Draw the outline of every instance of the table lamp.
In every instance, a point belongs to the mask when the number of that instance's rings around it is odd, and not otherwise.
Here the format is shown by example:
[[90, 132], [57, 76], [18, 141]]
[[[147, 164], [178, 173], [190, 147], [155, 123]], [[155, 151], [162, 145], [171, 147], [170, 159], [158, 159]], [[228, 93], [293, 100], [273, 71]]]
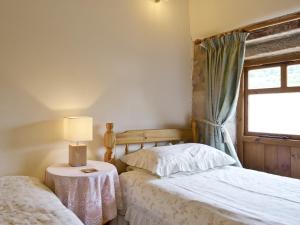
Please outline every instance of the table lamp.
[[69, 145], [69, 165], [74, 167], [85, 166], [87, 163], [87, 147], [84, 143], [83, 145], [82, 142], [91, 141], [93, 138], [93, 118], [89, 117], [65, 117], [64, 120], [64, 136], [65, 140], [67, 140], [73, 142], [73, 143]]

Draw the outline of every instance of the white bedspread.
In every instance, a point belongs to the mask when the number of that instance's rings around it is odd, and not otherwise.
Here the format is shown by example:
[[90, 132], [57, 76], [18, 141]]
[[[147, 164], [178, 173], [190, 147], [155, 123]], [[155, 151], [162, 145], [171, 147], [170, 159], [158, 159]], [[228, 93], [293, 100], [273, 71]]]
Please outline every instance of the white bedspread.
[[69, 210], [68, 210], [50, 190], [38, 181], [38, 179], [34, 178], [19, 176], [9, 176], [5, 177], [0, 177], [0, 225], [37, 225], [41, 224], [46, 225], [83, 225], [81, 221]]
[[212, 170], [187, 176], [179, 176], [172, 178], [168, 178], [160, 179], [152, 175], [139, 171], [132, 171], [124, 173], [120, 175], [121, 183], [123, 189], [125, 208], [126, 213], [125, 218], [129, 221], [131, 225], [200, 225], [233, 225], [237, 224], [260, 225], [264, 224], [277, 225], [300, 225], [300, 180], [277, 176], [255, 171], [234, 167], [228, 166], [226, 167]]

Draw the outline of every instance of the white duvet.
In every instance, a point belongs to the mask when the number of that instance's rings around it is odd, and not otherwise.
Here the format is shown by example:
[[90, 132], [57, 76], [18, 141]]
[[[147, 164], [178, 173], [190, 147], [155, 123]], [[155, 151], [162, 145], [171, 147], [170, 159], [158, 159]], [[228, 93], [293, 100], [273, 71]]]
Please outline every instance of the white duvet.
[[251, 170], [235, 167], [229, 166], [191, 175], [160, 179], [150, 174], [139, 171], [132, 171], [124, 173], [120, 175], [121, 183], [123, 190], [125, 210], [125, 217], [130, 223], [130, 225], [226, 225], [244, 224], [253, 225], [260, 225], [264, 224], [277, 225], [300, 225], [300, 180], [277, 176]]
[[81, 221], [69, 210], [65, 207], [55, 195], [48, 188], [43, 185], [35, 178], [19, 176], [9, 176], [5, 177], [0, 177], [0, 224], [3, 225], [71, 225], [83, 225]]

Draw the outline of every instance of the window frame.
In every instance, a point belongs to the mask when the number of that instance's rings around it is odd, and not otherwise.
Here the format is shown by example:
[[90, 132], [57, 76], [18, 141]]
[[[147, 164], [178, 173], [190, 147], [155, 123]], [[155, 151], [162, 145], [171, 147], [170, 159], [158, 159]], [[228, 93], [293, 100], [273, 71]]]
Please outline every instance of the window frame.
[[[300, 135], [280, 134], [271, 133], [257, 132], [252, 132], [248, 130], [248, 99], [249, 95], [260, 94], [270, 94], [283, 93], [300, 92], [300, 86], [288, 87], [287, 84], [287, 67], [291, 65], [300, 64], [300, 60], [296, 60], [298, 61], [293, 61], [276, 63], [261, 65], [256, 66], [258, 65], [244, 67], [244, 135], [247, 136], [254, 136], [274, 138], [285, 139], [291, 139], [298, 140], [300, 139]], [[281, 69], [281, 87], [277, 88], [268, 88], [252, 89], [248, 89], [248, 74], [249, 70], [267, 68], [274, 67], [278, 65]]]

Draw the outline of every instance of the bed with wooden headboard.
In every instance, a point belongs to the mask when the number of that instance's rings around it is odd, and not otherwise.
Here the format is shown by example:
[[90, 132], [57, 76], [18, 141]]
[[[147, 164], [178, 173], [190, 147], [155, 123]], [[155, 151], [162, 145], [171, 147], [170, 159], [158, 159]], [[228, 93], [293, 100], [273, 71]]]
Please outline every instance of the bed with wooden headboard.
[[[193, 173], [174, 173], [169, 176], [161, 176], [154, 170], [140, 166], [126, 164], [126, 172], [121, 173], [119, 177], [122, 190], [123, 208], [119, 209], [119, 219], [123, 219], [131, 225], [154, 225], [158, 224], [169, 225], [221, 224], [236, 225], [240, 224], [251, 225], [283, 224], [296, 225], [300, 224], [299, 212], [300, 206], [300, 180], [277, 176], [233, 166], [223, 163], [205, 169], [189, 171]], [[174, 144], [181, 142], [198, 142], [198, 130], [196, 121], [192, 121], [190, 128], [184, 129], [131, 130], [119, 133], [113, 132], [113, 123], [107, 123], [104, 138], [104, 144], [106, 148], [105, 162], [115, 163], [113, 151], [117, 145], [124, 145], [126, 155], [121, 160], [136, 156], [136, 159], [154, 162], [152, 157], [148, 155], [149, 151], [159, 152], [174, 150], [174, 154], [168, 154], [168, 160], [154, 159], [155, 163], [163, 162], [167, 166], [174, 165], [175, 159], [179, 154], [180, 160], [191, 160], [191, 165], [197, 164], [210, 165], [219, 162], [217, 158], [224, 153], [207, 145], [199, 144], [172, 145], [158, 148], [148, 147], [148, 143], [158, 144], [170, 142]], [[180, 150], [186, 146], [194, 146], [198, 152], [193, 151], [192, 158], [185, 155], [186, 151]], [[143, 150], [128, 154], [130, 145], [138, 145], [138, 150]], [[176, 168], [181, 168], [176, 163]]]
[[180, 142], [189, 142], [198, 143], [199, 137], [197, 123], [194, 119], [191, 122], [191, 127], [186, 129], [156, 129], [134, 130], [129, 130], [124, 132], [118, 133], [113, 132], [114, 123], [106, 123], [106, 131], [104, 135], [104, 145], [106, 149], [105, 158], [104, 156], [104, 161], [109, 162], [113, 162], [113, 151], [117, 145], [125, 145], [125, 154], [128, 154], [129, 145], [134, 144], [139, 144], [141, 150], [146, 143], [154, 143], [157, 147], [158, 143], [165, 142], [173, 143]]

